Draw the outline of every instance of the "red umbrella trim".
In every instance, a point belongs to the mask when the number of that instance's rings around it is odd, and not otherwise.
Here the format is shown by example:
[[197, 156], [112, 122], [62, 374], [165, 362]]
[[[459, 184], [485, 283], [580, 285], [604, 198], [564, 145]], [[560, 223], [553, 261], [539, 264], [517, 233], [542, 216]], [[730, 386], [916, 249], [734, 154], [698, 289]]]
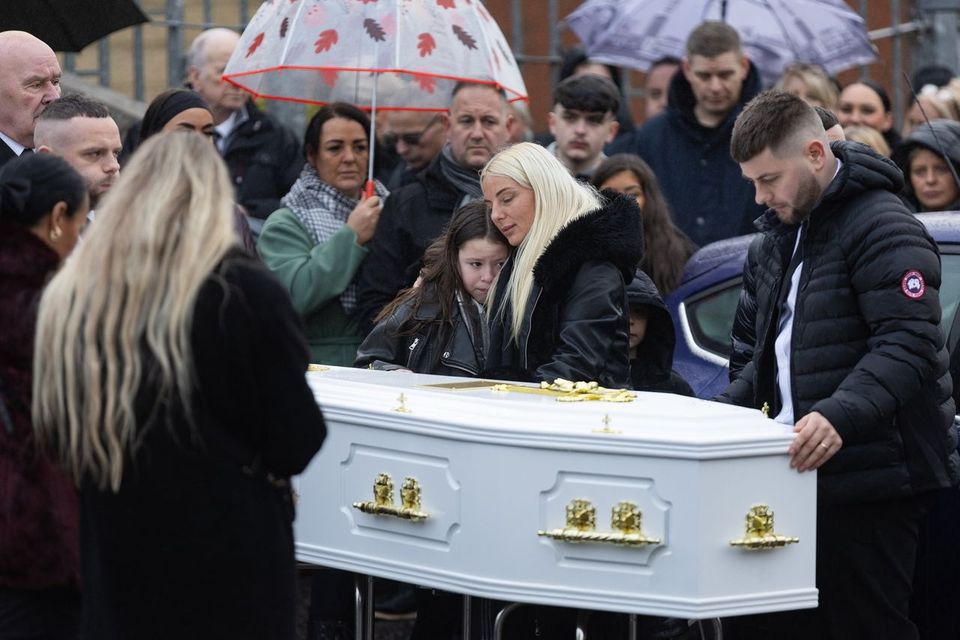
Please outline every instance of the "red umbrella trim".
[[425, 57], [431, 55], [436, 46], [436, 43], [433, 37], [428, 33], [421, 33], [418, 37], [418, 44], [417, 46], [421, 57]]
[[463, 45], [472, 50], [477, 50], [476, 40], [471, 35], [458, 25], [454, 25], [452, 29], [454, 33]]
[[336, 30], [329, 29], [331, 30], [326, 30], [320, 33], [318, 38], [315, 43], [315, 52], [319, 53], [327, 51], [335, 44], [338, 42], [338, 35]]

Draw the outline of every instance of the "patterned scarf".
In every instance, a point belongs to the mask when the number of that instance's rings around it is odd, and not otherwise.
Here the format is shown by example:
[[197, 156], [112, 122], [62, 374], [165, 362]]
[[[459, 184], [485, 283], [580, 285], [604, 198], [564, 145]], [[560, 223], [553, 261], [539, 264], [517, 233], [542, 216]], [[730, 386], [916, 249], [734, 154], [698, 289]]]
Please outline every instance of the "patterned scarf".
[[454, 160], [450, 146], [448, 144], [443, 147], [439, 159], [439, 167], [444, 178], [453, 185], [456, 189], [465, 194], [459, 203], [458, 208], [471, 201], [484, 198], [480, 183], [480, 169], [464, 168]]
[[[313, 167], [309, 164], [305, 164], [298, 179], [291, 188], [288, 194], [281, 199], [281, 204], [292, 210], [300, 222], [308, 232], [315, 245], [323, 244], [340, 230], [359, 201], [345, 195], [335, 188], [321, 180]], [[340, 296], [340, 302], [344, 310], [349, 316], [356, 309], [356, 273], [354, 277]], [[375, 180], [375, 193], [383, 200], [390, 194], [381, 183]]]

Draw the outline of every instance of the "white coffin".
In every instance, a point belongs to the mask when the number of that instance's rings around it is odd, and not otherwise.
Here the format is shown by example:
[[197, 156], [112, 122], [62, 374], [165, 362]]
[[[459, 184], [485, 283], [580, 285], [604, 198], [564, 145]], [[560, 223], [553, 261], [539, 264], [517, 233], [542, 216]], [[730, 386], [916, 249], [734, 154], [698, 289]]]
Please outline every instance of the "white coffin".
[[[307, 376], [325, 415], [329, 432], [325, 445], [295, 484], [299, 499], [296, 525], [297, 555], [301, 561], [483, 597], [610, 611], [701, 618], [816, 607], [815, 575], [816, 474], [791, 471], [786, 454], [792, 431], [755, 411], [671, 395], [639, 393], [634, 403], [559, 403], [554, 397], [478, 389], [452, 391], [425, 386], [466, 379], [337, 368]], [[627, 547], [603, 542], [569, 542], [537, 534], [565, 529], [567, 505], [574, 499], [588, 500], [596, 510], [596, 538], [612, 533], [611, 509], [622, 500], [636, 504], [642, 515], [642, 534], [660, 543]], [[761, 503], [774, 511], [774, 532], [800, 541], [760, 551], [730, 544], [745, 537], [747, 511]], [[378, 474], [389, 474], [394, 484], [394, 515], [363, 512], [355, 503], [374, 503], [374, 482]], [[422, 519], [403, 519], [400, 515], [400, 491], [404, 478], [414, 478], [420, 485]]]

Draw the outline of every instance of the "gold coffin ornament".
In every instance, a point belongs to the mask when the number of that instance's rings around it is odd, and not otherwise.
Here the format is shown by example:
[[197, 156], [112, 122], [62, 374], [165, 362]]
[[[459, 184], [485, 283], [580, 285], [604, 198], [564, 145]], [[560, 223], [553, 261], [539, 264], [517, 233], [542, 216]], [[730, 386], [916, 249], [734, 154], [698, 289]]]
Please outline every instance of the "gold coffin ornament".
[[768, 505], [761, 504], [752, 506], [746, 516], [746, 532], [743, 538], [730, 541], [730, 545], [748, 550], [767, 550], [779, 548], [799, 542], [799, 538], [781, 535], [774, 532], [774, 514]]
[[394, 503], [394, 484], [390, 475], [385, 473], [379, 473], [376, 478], [373, 487], [374, 501], [355, 502], [352, 506], [360, 511], [368, 514], [389, 516], [412, 521], [422, 521], [428, 518], [429, 514], [421, 511], [421, 489], [418, 481], [412, 477], [405, 477], [400, 490], [401, 502], [399, 506]]
[[642, 514], [635, 503], [624, 501], [619, 502], [612, 510], [611, 524], [612, 532], [596, 532], [596, 508], [587, 500], [577, 498], [571, 501], [566, 508], [566, 525], [563, 529], [538, 530], [538, 536], [551, 538], [560, 541], [576, 543], [602, 543], [623, 546], [641, 546], [662, 544], [660, 539], [647, 536], [643, 533], [641, 520]]

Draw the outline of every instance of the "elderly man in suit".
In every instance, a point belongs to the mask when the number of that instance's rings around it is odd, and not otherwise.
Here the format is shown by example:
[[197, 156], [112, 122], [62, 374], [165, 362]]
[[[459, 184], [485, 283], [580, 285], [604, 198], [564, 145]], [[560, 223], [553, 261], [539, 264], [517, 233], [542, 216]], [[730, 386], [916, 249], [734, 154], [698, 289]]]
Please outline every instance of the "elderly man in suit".
[[60, 85], [61, 69], [55, 54], [49, 46], [29, 33], [18, 31], [2, 31], [0, 35], [0, 165], [34, 147], [34, 130], [36, 121], [47, 105], [61, 97]]

